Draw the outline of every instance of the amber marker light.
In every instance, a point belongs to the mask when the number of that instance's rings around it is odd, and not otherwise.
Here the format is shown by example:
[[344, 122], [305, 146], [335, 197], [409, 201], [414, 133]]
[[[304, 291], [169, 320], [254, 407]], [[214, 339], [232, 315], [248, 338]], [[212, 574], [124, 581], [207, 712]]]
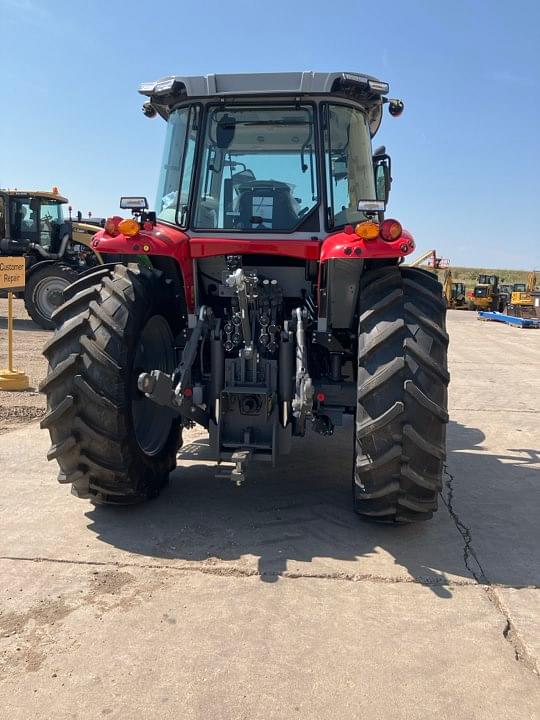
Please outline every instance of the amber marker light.
[[355, 234], [359, 237], [366, 240], [371, 240], [377, 238], [379, 235], [379, 224], [371, 221], [365, 221], [356, 225], [355, 230]]
[[402, 233], [402, 228], [401, 224], [397, 221], [392, 219], [386, 219], [382, 224], [380, 230], [380, 234], [383, 239], [388, 242], [394, 241], [401, 237]]
[[122, 220], [117, 227], [119, 232], [128, 237], [132, 237], [138, 234], [140, 230], [140, 226], [138, 222], [131, 218]]

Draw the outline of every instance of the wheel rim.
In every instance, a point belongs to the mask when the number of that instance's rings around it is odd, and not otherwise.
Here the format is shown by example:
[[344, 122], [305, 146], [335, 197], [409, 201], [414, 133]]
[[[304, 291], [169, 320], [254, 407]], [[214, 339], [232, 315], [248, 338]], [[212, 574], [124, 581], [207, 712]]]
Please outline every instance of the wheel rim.
[[35, 307], [40, 315], [50, 321], [53, 312], [63, 303], [63, 291], [71, 284], [70, 280], [60, 277], [47, 277], [38, 282], [34, 290], [33, 298]]
[[[139, 373], [158, 370], [171, 374], [175, 368], [174, 340], [169, 325], [163, 316], [155, 315], [146, 324], [141, 334], [134, 361], [134, 382], [136, 386]], [[173, 418], [172, 412], [148, 399], [137, 388], [135, 397], [132, 402], [132, 414], [135, 437], [140, 448], [146, 455], [153, 456], [159, 453], [166, 444], [172, 424]]]

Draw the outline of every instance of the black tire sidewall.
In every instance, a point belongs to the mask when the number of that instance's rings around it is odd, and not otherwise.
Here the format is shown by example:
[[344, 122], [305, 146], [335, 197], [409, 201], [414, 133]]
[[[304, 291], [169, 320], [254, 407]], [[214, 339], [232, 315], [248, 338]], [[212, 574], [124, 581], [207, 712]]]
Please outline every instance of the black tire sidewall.
[[[140, 392], [137, 385], [138, 375], [134, 367], [135, 359], [142, 332], [149, 320], [157, 315], [163, 317], [169, 326], [174, 344], [174, 339], [180, 330], [179, 321], [171, 311], [173, 304], [172, 292], [162, 292], [166, 287], [155, 278], [156, 285], [155, 292], [149, 292], [150, 303], [145, 304], [141, 313], [133, 313], [133, 327], [129, 335], [128, 352], [128, 361], [126, 365], [126, 401], [125, 420], [128, 431], [129, 442], [133, 451], [144, 464], [153, 463], [154, 455], [148, 455], [140, 446], [136, 438], [132, 407], [133, 400]], [[177, 450], [181, 423], [180, 418], [173, 418], [166, 442], [157, 454], [168, 456]]]
[[66, 288], [77, 279], [77, 272], [72, 268], [66, 265], [56, 264], [52, 264], [31, 272], [26, 282], [24, 294], [25, 307], [28, 313], [34, 322], [44, 329], [51, 330], [55, 328], [55, 324], [52, 318], [48, 318], [41, 313], [35, 300], [35, 294], [38, 284], [43, 280], [47, 278], [60, 278], [66, 280], [68, 284]]

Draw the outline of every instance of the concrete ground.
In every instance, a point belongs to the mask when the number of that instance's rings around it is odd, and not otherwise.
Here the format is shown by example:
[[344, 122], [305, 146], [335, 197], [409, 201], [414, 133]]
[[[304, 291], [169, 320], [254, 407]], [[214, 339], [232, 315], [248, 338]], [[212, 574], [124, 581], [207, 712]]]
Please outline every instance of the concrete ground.
[[452, 384], [448, 466], [438, 515], [431, 522], [418, 526], [392, 528], [362, 523], [350, 510], [351, 427], [344, 428], [329, 440], [311, 435], [275, 473], [262, 466], [242, 488], [215, 478], [212, 466], [204, 460], [204, 441], [195, 434], [189, 438], [168, 489], [155, 501], [137, 508], [98, 508], [76, 499], [55, 480], [56, 466], [45, 461], [48, 438], [35, 423], [6, 430], [0, 439], [0, 641], [0, 704], [2, 716], [11, 720], [41, 718], [310, 719], [515, 719], [540, 718], [540, 472], [540, 424], [537, 419], [540, 390], [540, 332], [478, 322], [474, 313], [449, 312]]

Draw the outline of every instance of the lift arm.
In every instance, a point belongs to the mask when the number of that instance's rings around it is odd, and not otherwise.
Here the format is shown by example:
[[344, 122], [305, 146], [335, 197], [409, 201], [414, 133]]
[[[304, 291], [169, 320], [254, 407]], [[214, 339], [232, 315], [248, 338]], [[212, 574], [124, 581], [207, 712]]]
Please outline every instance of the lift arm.
[[433, 249], [426, 252], [420, 256], [410, 263], [408, 263], [408, 267], [415, 267], [419, 265], [431, 255], [433, 259], [433, 268], [436, 269], [436, 251], [437, 250]]

